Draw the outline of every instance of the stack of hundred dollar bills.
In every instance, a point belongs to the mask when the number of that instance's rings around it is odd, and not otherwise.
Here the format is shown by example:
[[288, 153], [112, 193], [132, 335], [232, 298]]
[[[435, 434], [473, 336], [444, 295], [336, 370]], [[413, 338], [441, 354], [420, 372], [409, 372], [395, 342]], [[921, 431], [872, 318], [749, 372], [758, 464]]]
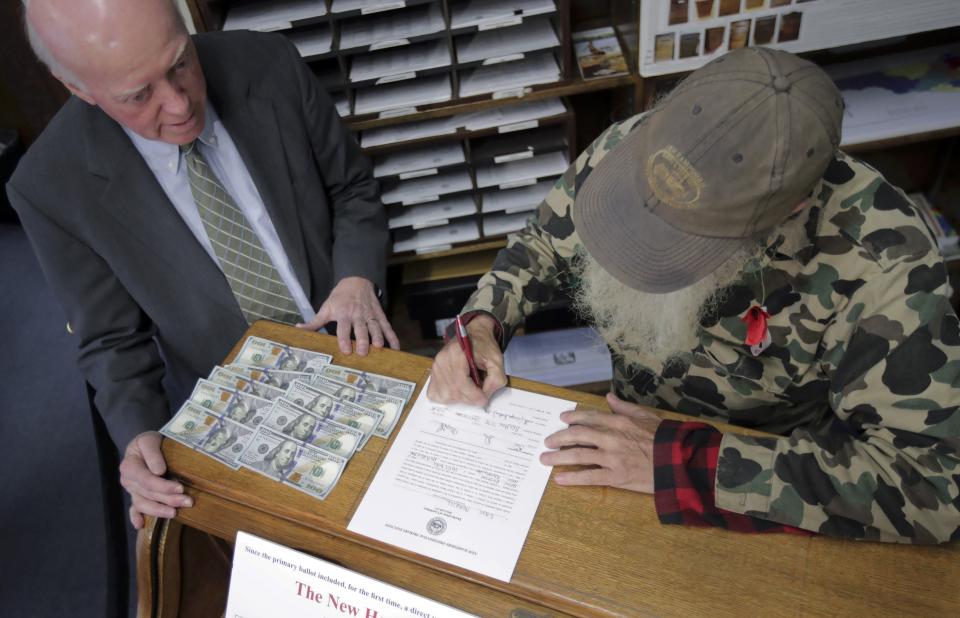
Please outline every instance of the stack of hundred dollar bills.
[[248, 337], [233, 364], [215, 367], [207, 378], [199, 380], [190, 398], [161, 430], [162, 434], [234, 468], [245, 467], [323, 500], [332, 491], [352, 455], [363, 447], [371, 436], [388, 438], [415, 388], [415, 383], [335, 365], [330, 355], [302, 349], [256, 337]]

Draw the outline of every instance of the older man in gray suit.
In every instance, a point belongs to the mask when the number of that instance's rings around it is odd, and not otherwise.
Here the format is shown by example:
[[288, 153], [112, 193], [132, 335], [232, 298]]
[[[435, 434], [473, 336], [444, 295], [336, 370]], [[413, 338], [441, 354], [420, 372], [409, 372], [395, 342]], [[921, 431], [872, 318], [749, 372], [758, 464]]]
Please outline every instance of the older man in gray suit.
[[278, 34], [220, 33], [190, 37], [171, 0], [24, 0], [30, 40], [39, 56], [73, 95], [24, 158], [6, 189], [79, 341], [79, 366], [96, 393], [95, 400], [114, 441], [125, 450], [120, 480], [132, 497], [131, 522], [139, 529], [145, 514], [168, 518], [192, 503], [179, 484], [166, 479], [158, 429], [195, 380], [218, 362], [254, 319], [268, 318], [315, 330], [334, 320], [342, 353], [352, 352], [351, 331], [359, 354], [366, 354], [370, 346], [399, 345], [377, 299], [384, 280], [387, 229], [376, 183], [354, 140], [344, 130], [333, 106], [291, 44]]

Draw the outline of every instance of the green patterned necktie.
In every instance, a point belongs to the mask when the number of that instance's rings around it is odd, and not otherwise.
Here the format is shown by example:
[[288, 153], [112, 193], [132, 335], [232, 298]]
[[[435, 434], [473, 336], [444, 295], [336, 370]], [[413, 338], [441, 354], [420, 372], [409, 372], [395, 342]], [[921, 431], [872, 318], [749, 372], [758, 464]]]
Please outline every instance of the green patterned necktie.
[[301, 316], [288, 288], [283, 281], [252, 227], [218, 179], [196, 146], [196, 141], [181, 147], [186, 159], [190, 187], [204, 227], [218, 260], [243, 314], [249, 323], [262, 318], [293, 324], [301, 321]]

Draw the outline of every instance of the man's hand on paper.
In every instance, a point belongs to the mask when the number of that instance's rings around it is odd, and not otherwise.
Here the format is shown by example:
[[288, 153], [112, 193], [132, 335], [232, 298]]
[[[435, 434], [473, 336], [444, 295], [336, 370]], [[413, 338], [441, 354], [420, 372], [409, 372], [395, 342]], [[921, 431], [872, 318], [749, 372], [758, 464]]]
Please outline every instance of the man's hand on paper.
[[439, 403], [465, 403], [485, 407], [493, 395], [507, 384], [504, 368], [504, 359], [495, 335], [495, 324], [493, 318], [480, 314], [470, 321], [466, 328], [472, 347], [475, 362], [478, 369], [485, 374], [481, 390], [472, 381], [466, 357], [457, 340], [452, 338], [437, 355], [432, 368], [428, 396], [430, 400]]
[[377, 297], [374, 284], [370, 280], [360, 277], [345, 277], [334, 288], [313, 319], [303, 324], [297, 324], [298, 328], [317, 331], [331, 321], [337, 321], [337, 335], [340, 351], [345, 354], [353, 352], [350, 338], [351, 331], [355, 334], [357, 354], [364, 357], [369, 351], [371, 343], [374, 347], [382, 348], [386, 341], [392, 349], [400, 349], [399, 341], [386, 316]]
[[184, 494], [183, 486], [177, 482], [161, 478], [166, 471], [166, 464], [160, 447], [162, 435], [153, 431], [140, 434], [133, 439], [127, 447], [120, 467], [120, 483], [131, 496], [130, 520], [135, 529], [141, 529], [144, 524], [144, 515], [156, 517], [171, 518], [176, 515], [176, 508], [193, 506], [192, 498]]
[[560, 418], [570, 426], [547, 437], [544, 444], [550, 449], [561, 449], [543, 453], [540, 458], [541, 463], [551, 466], [566, 465], [596, 466], [588, 469], [560, 472], [554, 476], [559, 485], [603, 485], [647, 493], [653, 493], [653, 439], [661, 419], [643, 407], [621, 400], [611, 393], [606, 397], [613, 414], [588, 410], [563, 412]]

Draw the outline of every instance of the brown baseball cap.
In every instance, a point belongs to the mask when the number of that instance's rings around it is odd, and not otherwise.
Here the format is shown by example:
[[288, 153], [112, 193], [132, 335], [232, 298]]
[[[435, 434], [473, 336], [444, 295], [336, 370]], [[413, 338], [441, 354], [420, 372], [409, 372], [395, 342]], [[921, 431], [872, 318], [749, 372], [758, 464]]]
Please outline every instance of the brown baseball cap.
[[731, 51], [690, 74], [600, 161], [577, 192], [573, 214], [574, 225], [586, 249], [611, 275], [636, 290], [665, 294], [692, 285], [709, 274], [753, 238], [783, 222], [810, 193], [839, 147], [843, 106], [841, 96], [831, 79], [817, 65], [780, 50], [748, 48]]

